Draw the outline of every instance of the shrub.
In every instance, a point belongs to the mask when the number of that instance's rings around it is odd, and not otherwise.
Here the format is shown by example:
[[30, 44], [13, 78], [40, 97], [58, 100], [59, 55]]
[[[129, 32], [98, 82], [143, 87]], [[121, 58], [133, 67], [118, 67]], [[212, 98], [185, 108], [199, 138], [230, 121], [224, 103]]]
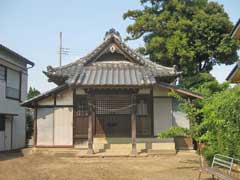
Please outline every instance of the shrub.
[[173, 126], [168, 129], [161, 131], [158, 135], [159, 138], [170, 138], [178, 136], [189, 136], [190, 134], [189, 130], [188, 129], [177, 126]]

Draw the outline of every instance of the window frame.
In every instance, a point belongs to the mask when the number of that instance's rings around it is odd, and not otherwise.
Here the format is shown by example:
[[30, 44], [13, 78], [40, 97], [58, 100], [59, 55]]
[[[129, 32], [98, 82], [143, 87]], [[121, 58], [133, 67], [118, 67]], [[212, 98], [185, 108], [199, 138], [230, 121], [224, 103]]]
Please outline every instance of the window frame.
[[0, 79], [0, 80], [5, 81], [7, 80], [7, 67], [1, 64], [0, 65], [0, 66], [4, 68], [4, 79]]
[[[14, 69], [7, 67], [5, 67], [5, 73], [6, 71], [5, 76], [6, 85], [5, 88], [5, 95], [6, 99], [16, 100], [17, 101], [21, 102], [21, 92], [22, 84], [21, 86], [22, 82], [22, 75], [21, 71], [18, 71]], [[18, 93], [19, 91], [19, 96], [18, 98], [7, 96], [7, 92], [6, 94], [8, 86], [7, 85], [7, 77], [8, 77], [7, 73], [8, 75], [7, 71], [8, 73], [7, 69], [9, 69], [18, 73], [19, 73], [19, 86]]]

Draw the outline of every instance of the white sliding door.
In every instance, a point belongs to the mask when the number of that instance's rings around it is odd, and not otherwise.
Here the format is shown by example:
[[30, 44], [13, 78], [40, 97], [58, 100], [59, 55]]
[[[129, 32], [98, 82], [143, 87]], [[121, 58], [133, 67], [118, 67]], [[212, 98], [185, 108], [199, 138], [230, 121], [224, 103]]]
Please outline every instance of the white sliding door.
[[65, 107], [67, 108], [56, 108], [54, 112], [54, 145], [72, 145], [73, 141], [73, 112], [72, 108]]
[[39, 108], [37, 111], [37, 145], [53, 145], [53, 108]]
[[154, 135], [157, 136], [160, 131], [170, 128], [172, 125], [172, 99], [170, 98], [166, 98], [162, 97], [164, 98], [154, 98]]

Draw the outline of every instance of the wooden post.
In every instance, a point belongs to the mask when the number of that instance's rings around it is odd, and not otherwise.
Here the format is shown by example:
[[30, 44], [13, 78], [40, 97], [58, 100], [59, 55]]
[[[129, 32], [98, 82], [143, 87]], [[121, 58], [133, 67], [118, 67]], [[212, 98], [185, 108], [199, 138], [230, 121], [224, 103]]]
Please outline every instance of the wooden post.
[[94, 153], [93, 148], [93, 109], [91, 104], [89, 110], [88, 125], [88, 154], [92, 154]]
[[34, 112], [33, 127], [33, 146], [36, 147], [37, 143], [37, 109], [38, 108], [34, 107]]
[[134, 104], [132, 108], [131, 117], [131, 124], [132, 134], [131, 132], [132, 136], [132, 154], [135, 155], [137, 154], [136, 139], [136, 106], [135, 104], [136, 102], [134, 97], [132, 97], [133, 101], [132, 100], [132, 104]]

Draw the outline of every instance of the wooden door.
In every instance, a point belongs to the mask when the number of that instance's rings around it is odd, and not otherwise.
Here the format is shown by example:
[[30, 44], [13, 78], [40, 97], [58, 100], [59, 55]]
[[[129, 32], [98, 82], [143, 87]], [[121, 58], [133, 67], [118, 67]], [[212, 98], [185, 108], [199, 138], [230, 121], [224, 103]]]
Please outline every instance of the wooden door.
[[5, 136], [4, 138], [5, 134], [5, 119], [3, 115], [0, 115], [0, 151], [4, 151], [5, 149]]
[[88, 103], [87, 96], [83, 95], [79, 95], [81, 96], [76, 96], [75, 103], [75, 119], [74, 134], [74, 138], [87, 138], [88, 136], [88, 119], [89, 115], [88, 108]]

